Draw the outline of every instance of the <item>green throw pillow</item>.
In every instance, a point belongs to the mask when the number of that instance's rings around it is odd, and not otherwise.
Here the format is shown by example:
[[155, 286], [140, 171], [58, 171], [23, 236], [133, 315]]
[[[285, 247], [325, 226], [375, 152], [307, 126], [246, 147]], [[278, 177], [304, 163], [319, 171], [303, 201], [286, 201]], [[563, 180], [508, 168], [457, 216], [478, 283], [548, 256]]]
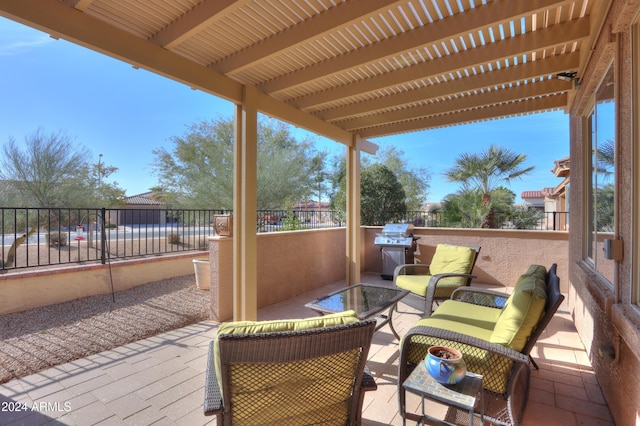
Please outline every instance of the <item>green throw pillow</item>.
[[526, 275], [533, 276], [540, 279], [544, 281], [546, 280], [547, 272], [546, 267], [545, 267], [541, 265], [537, 265], [533, 265], [532, 264], [524, 275]]
[[246, 321], [226, 322], [219, 325], [218, 332], [214, 341], [215, 370], [219, 386], [222, 393], [222, 387], [220, 375], [220, 357], [218, 336], [224, 334], [248, 334], [278, 332], [310, 329], [327, 327], [358, 322], [359, 319], [355, 311], [350, 310], [323, 316], [312, 317], [303, 319], [287, 319], [267, 321]]
[[544, 311], [546, 300], [545, 281], [538, 278], [532, 275], [522, 275], [519, 280], [514, 291], [507, 301], [494, 328], [490, 341], [496, 343], [506, 346], [518, 351], [522, 351], [528, 339], [535, 328]]
[[429, 270], [432, 275], [443, 273], [458, 273], [465, 274], [470, 273], [470, 269], [472, 265], [475, 252], [472, 248], [445, 244], [438, 244], [430, 265]]

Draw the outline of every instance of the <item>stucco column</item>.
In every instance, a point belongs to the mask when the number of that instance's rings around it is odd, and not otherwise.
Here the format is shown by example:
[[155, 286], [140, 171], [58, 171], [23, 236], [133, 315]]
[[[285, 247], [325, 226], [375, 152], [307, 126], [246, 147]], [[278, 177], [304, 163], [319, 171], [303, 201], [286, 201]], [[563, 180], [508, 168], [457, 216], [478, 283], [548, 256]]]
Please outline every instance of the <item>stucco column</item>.
[[233, 315], [233, 238], [227, 237], [214, 236], [209, 238], [210, 281], [210, 319], [214, 321], [221, 322], [232, 319]]
[[349, 286], [360, 282], [360, 269], [361, 267], [360, 254], [361, 241], [360, 234], [360, 152], [354, 137], [354, 143], [347, 150], [347, 155], [346, 216], [347, 238], [346, 256], [347, 258], [346, 284]]
[[243, 86], [243, 103], [236, 106], [236, 137], [234, 143], [234, 193], [233, 254], [233, 320], [257, 320], [257, 250], [256, 246], [257, 198], [257, 116], [258, 90], [251, 86]]

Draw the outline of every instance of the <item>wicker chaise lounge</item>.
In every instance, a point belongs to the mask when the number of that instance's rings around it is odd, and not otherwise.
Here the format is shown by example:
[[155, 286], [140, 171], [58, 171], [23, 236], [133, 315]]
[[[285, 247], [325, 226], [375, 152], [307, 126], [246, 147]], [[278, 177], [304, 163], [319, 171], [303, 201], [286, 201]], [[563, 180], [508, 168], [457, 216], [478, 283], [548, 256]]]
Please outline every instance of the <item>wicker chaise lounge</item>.
[[[206, 377], [204, 410], [206, 415], [218, 415], [218, 425], [334, 424], [355, 425], [360, 424], [364, 391], [377, 389], [375, 382], [366, 370], [365, 365], [375, 326], [375, 320], [360, 322], [352, 311], [350, 315], [338, 314], [304, 320], [286, 320], [273, 322], [253, 323], [247, 322], [222, 324], [216, 341], [211, 342]], [[336, 325], [329, 325], [332, 317], [340, 317]], [[329, 318], [329, 323], [322, 321]]]
[[559, 287], [559, 279], [556, 273], [556, 263], [547, 270], [543, 266], [533, 265], [520, 278], [511, 294], [487, 290], [464, 287], [455, 291], [451, 298], [439, 306], [432, 315], [419, 320], [403, 338], [400, 353], [398, 385], [400, 412], [410, 419], [419, 419], [419, 414], [407, 412], [404, 391], [401, 385], [415, 366], [424, 359], [430, 346], [440, 345], [453, 347], [462, 352], [468, 371], [482, 375], [486, 406], [484, 418], [492, 423], [502, 425], [517, 425], [521, 421], [528, 397], [530, 366], [537, 367], [530, 355], [531, 350], [564, 299]]

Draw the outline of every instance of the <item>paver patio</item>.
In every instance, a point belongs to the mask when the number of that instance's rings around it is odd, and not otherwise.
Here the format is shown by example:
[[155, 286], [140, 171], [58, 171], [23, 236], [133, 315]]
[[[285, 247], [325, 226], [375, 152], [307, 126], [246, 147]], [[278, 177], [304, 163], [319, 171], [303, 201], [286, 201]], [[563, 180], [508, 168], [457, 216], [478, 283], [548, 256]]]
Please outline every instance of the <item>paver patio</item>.
[[[215, 424], [215, 417], [205, 417], [202, 413], [204, 378], [208, 343], [216, 335], [217, 323], [205, 321], [84, 358], [0, 385], [0, 425], [164, 425], [194, 425]], [[529, 400], [523, 425], [613, 425], [612, 419], [591, 367], [587, 354], [577, 334], [567, 310], [561, 307], [532, 353], [541, 369], [532, 372]], [[363, 425], [402, 425], [397, 400], [397, 373], [398, 345], [387, 326], [374, 335], [368, 364], [378, 384], [378, 391], [366, 393], [363, 418]], [[260, 310], [259, 319], [296, 318], [315, 315], [303, 304], [345, 284], [338, 282], [320, 289]], [[393, 323], [401, 336], [419, 317], [418, 311], [401, 302]], [[429, 411], [437, 417], [445, 415], [445, 407], [429, 403]], [[384, 283], [377, 274], [364, 274], [362, 281]], [[409, 397], [408, 406], [417, 411], [419, 399]]]

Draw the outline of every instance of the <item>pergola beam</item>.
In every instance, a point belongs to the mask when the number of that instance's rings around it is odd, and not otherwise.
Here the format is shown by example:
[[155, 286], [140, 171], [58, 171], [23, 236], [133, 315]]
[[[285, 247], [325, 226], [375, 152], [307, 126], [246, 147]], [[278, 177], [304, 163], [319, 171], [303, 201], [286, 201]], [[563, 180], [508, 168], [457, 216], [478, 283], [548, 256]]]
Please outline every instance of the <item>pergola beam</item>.
[[547, 111], [555, 109], [564, 109], [567, 104], [567, 94], [561, 94], [557, 95], [509, 103], [497, 106], [492, 106], [454, 113], [428, 117], [369, 128], [362, 131], [362, 136], [370, 138], [379, 137], [402, 133], [413, 130], [417, 131], [426, 127], [433, 128], [451, 126], [460, 124], [491, 120], [511, 116], [530, 114], [541, 111]]
[[355, 0], [339, 4], [315, 16], [255, 44], [235, 54], [229, 56], [213, 64], [214, 68], [224, 74], [231, 74], [239, 72], [282, 53], [282, 51], [293, 49], [307, 42], [311, 39], [317, 39], [339, 27], [345, 26], [352, 22], [366, 20], [369, 16], [374, 15], [387, 8], [392, 7], [395, 3], [400, 4], [404, 1], [390, 2], [386, 0]]
[[461, 16], [455, 15], [397, 35], [330, 59], [271, 80], [259, 86], [263, 92], [273, 94], [299, 86], [353, 69], [363, 65], [395, 56], [403, 52], [408, 52], [422, 47], [427, 44], [432, 45], [488, 27], [497, 23], [519, 18], [559, 4], [558, 0], [530, 0], [526, 1], [497, 0], [468, 10]]
[[451, 113], [461, 110], [475, 109], [497, 104], [504, 104], [509, 102], [546, 96], [568, 91], [573, 88], [573, 83], [554, 79], [549, 79], [540, 82], [516, 85], [509, 88], [489, 91], [468, 96], [462, 96], [446, 102], [434, 102], [424, 105], [376, 114], [340, 122], [341, 126], [352, 131], [367, 127], [437, 115]]
[[462, 79], [453, 80], [408, 91], [400, 92], [354, 104], [339, 107], [317, 114], [319, 118], [328, 121], [337, 121], [361, 114], [380, 112], [382, 114], [387, 110], [403, 106], [436, 100], [442, 97], [455, 96], [459, 94], [472, 93], [485, 89], [514, 83], [556, 74], [564, 71], [578, 69], [580, 58], [578, 51], [568, 54], [555, 56], [542, 60], [530, 62], [514, 67], [504, 68], [486, 73], [469, 76]]
[[189, 11], [155, 34], [150, 40], [153, 44], [170, 49], [182, 43], [183, 41], [205, 29], [214, 22], [223, 18], [240, 7], [242, 3], [235, 0], [203, 0]]
[[503, 60], [522, 56], [536, 49], [540, 50], [577, 41], [589, 37], [589, 19], [583, 19], [568, 22], [537, 31], [510, 38], [491, 44], [474, 48], [452, 55], [386, 73], [380, 74], [367, 79], [326, 90], [294, 100], [290, 103], [300, 109], [312, 109], [327, 103], [335, 102], [355, 96], [364, 94], [418, 81], [425, 81], [436, 78], [442, 75], [455, 74], [474, 67], [487, 66]]

